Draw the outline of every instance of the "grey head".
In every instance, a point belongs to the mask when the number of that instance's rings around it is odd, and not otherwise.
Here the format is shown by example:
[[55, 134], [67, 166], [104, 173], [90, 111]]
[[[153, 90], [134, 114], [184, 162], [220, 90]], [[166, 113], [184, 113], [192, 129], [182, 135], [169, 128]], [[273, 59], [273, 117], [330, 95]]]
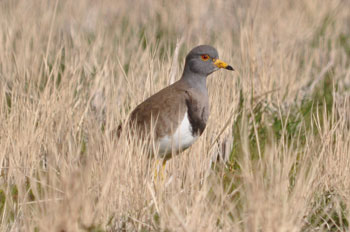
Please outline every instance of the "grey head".
[[219, 60], [219, 56], [217, 50], [213, 47], [209, 45], [199, 45], [191, 50], [186, 57], [184, 72], [182, 78], [188, 82], [188, 83], [194, 87], [197, 86], [206, 89], [206, 77], [215, 71], [222, 68], [233, 71], [234, 69], [229, 65], [223, 61]]

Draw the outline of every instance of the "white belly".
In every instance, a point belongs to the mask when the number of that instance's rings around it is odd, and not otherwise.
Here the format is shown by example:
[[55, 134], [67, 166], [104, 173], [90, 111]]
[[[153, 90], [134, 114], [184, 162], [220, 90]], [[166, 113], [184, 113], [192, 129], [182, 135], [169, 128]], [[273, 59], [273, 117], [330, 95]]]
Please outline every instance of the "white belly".
[[171, 136], [165, 136], [162, 138], [158, 140], [159, 146], [159, 153], [160, 155], [164, 154], [168, 154], [172, 152], [172, 151], [177, 152], [181, 151], [187, 148], [193, 144], [199, 136], [193, 136], [192, 133], [192, 129], [191, 125], [189, 121], [187, 112], [186, 112], [184, 117], [179, 126], [176, 130], [174, 134]]

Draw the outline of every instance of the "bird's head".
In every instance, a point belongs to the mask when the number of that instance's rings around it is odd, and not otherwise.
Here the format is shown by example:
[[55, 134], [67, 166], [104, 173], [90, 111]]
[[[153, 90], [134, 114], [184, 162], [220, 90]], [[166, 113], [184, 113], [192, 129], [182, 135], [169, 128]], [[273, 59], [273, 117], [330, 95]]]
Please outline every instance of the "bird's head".
[[207, 76], [215, 71], [216, 71], [221, 68], [222, 68], [233, 71], [234, 69], [229, 65], [223, 61], [220, 60], [218, 54], [217, 50], [213, 47], [208, 45], [201, 45], [194, 48], [190, 51], [186, 57], [186, 62], [185, 66], [188, 66], [184, 69], [188, 68], [191, 72], [205, 76]]

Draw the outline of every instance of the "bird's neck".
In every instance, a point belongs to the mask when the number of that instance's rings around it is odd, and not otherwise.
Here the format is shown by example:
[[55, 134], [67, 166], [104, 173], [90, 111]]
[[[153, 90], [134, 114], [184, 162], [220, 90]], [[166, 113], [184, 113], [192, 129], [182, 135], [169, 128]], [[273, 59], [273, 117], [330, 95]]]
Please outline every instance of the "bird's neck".
[[209, 94], [208, 93], [206, 82], [208, 76], [192, 72], [191, 70], [186, 67], [182, 76], [181, 80], [187, 83], [189, 87], [190, 87], [196, 90], [205, 95]]

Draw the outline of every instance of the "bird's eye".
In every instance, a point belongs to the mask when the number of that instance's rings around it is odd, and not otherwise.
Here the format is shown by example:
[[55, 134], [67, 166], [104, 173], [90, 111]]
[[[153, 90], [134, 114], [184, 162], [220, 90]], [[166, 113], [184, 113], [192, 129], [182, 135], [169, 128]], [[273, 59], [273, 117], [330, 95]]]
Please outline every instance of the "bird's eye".
[[207, 61], [209, 58], [209, 56], [207, 55], [201, 55], [201, 59], [204, 61]]

